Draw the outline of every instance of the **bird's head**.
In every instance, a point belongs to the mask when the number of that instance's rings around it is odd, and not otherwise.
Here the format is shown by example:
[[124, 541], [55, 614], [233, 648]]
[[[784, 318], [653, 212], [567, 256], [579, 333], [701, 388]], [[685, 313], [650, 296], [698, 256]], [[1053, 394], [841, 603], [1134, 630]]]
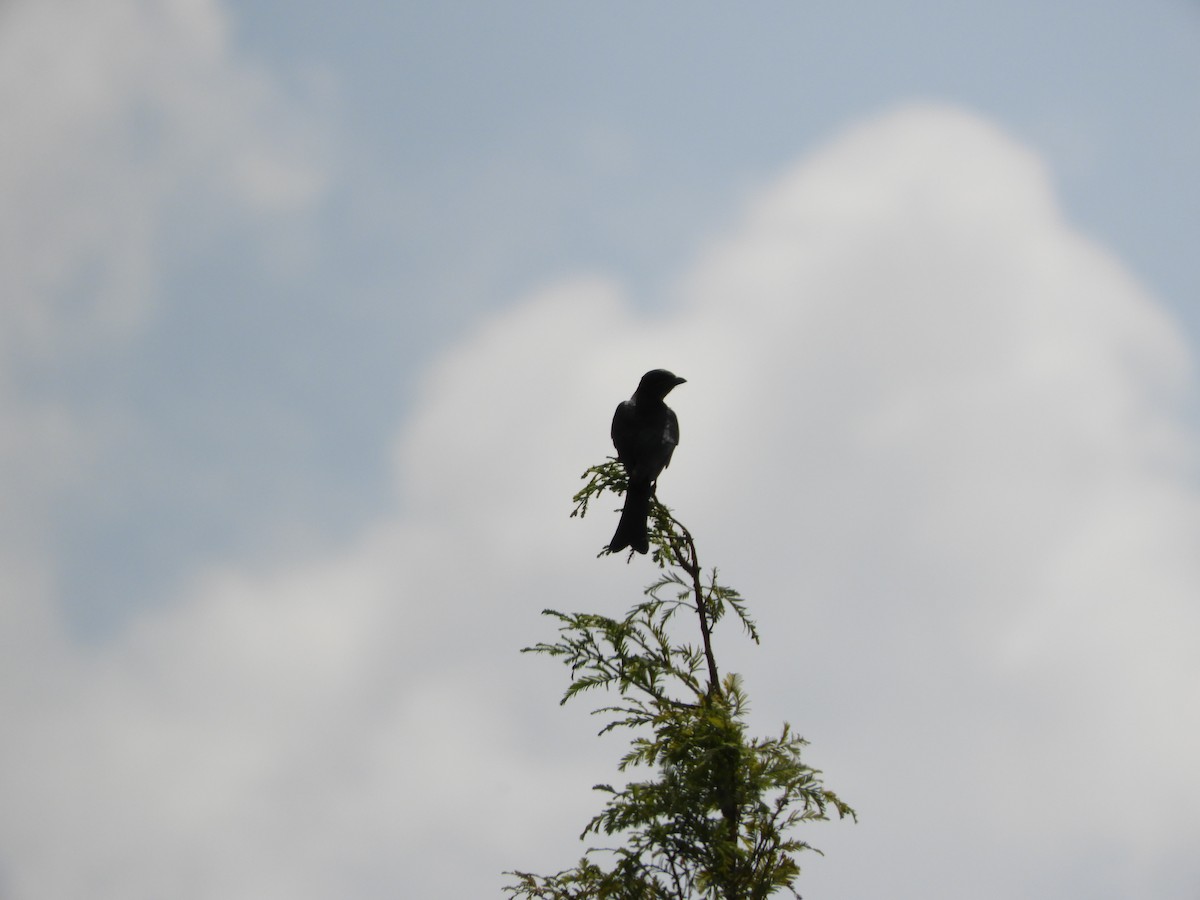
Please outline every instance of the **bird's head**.
[[645, 373], [642, 377], [636, 392], [636, 397], [648, 399], [661, 400], [677, 385], [685, 383], [686, 379], [680, 377], [665, 369], [655, 369]]

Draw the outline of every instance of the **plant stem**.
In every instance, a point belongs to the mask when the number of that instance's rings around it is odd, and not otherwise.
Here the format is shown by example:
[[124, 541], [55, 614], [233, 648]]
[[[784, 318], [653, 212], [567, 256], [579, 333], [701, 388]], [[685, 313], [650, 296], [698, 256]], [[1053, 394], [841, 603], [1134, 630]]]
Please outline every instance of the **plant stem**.
[[667, 517], [679, 530], [686, 545], [686, 558], [677, 558], [679, 564], [689, 576], [692, 582], [692, 590], [695, 600], [695, 606], [698, 616], [709, 678], [708, 696], [713, 696], [720, 691], [719, 677], [711, 641], [710, 628], [703, 587], [701, 580], [702, 572], [695, 543], [690, 531], [669, 512]]

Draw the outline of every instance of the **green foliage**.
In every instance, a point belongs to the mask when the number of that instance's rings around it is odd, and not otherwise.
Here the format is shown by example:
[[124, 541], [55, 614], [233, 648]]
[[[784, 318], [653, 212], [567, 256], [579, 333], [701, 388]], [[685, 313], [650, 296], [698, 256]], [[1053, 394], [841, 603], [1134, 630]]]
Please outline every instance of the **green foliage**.
[[[756, 643], [759, 635], [738, 592], [718, 582], [716, 569], [704, 577], [692, 535], [658, 500], [653, 501], [650, 539], [661, 575], [621, 620], [596, 614], [543, 611], [558, 623], [558, 640], [524, 649], [560, 659], [571, 672], [562, 703], [593, 689], [603, 689], [616, 700], [593, 711], [607, 719], [601, 733], [624, 727], [633, 730], [630, 749], [621, 760], [620, 770], [645, 772], [652, 777], [623, 786], [596, 785], [606, 799], [605, 808], [588, 823], [581, 836], [620, 838], [618, 846], [589, 849], [576, 868], [545, 876], [513, 871], [517, 881], [506, 889], [508, 897], [546, 900], [761, 900], [783, 889], [792, 892], [800, 869], [794, 856], [813, 847], [791, 833], [803, 822], [828, 820], [830, 812], [853, 817], [855, 812], [822, 784], [820, 774], [801, 760], [804, 741], [785, 724], [777, 738], [749, 738], [744, 725], [747, 700], [739, 675], [718, 676], [710, 629], [731, 612]], [[607, 491], [619, 494], [626, 488], [624, 469], [613, 459], [586, 471], [587, 484], [575, 497], [575, 515], [585, 516], [589, 502]], [[681, 642], [673, 635], [692, 614], [697, 618], [699, 642]]]

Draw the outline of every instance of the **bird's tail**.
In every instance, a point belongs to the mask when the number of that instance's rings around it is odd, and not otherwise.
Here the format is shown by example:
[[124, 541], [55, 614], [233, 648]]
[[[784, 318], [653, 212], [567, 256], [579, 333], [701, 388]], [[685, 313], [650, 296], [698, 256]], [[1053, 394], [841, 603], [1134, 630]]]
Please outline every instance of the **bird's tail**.
[[607, 548], [609, 552], [616, 553], [628, 547], [643, 555], [649, 550], [648, 527], [648, 520], [652, 490], [651, 486], [631, 482], [626, 491], [625, 502], [617, 528]]

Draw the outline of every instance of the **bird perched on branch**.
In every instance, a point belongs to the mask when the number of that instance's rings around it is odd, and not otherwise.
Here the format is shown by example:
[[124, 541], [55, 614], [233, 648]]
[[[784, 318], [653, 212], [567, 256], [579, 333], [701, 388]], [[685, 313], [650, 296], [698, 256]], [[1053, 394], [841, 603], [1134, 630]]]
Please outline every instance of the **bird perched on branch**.
[[629, 547], [641, 554], [649, 552], [648, 521], [651, 499], [655, 494], [657, 478], [668, 464], [679, 441], [679, 428], [677, 416], [663, 401], [672, 388], [687, 381], [664, 369], [654, 369], [644, 375], [632, 397], [618, 405], [612, 421], [611, 436], [619, 459], [626, 471], [628, 482], [621, 518], [607, 550], [614, 553]]

